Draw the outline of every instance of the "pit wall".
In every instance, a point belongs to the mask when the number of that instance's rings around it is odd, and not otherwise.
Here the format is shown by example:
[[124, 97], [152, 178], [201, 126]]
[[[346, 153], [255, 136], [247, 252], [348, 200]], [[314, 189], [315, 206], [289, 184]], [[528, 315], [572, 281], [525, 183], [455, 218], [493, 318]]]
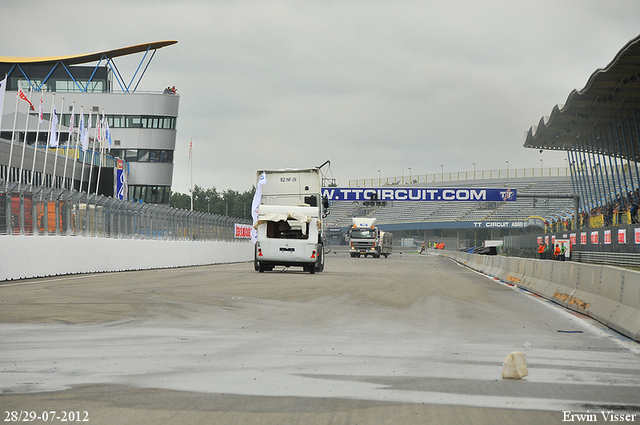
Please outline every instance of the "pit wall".
[[569, 262], [498, 256], [490, 256], [451, 251], [444, 251], [442, 254], [473, 269], [484, 273], [532, 292], [572, 310], [582, 313], [635, 340], [640, 342], [640, 272], [609, 266], [603, 266]]
[[253, 261], [253, 244], [248, 242], [200, 241], [173, 241], [99, 238], [75, 236], [0, 236], [0, 281], [28, 278], [83, 273], [108, 272], [176, 267]]

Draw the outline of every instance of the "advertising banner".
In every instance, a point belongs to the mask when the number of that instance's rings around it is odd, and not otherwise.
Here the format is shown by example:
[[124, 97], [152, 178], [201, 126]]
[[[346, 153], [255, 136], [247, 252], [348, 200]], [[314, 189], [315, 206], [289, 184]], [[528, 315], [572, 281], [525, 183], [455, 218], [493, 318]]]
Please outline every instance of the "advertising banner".
[[235, 227], [235, 238], [242, 238], [247, 239], [251, 238], [251, 231], [253, 227], [251, 225], [241, 224], [237, 224], [236, 222]]
[[403, 188], [322, 188], [322, 196], [331, 201], [450, 201], [500, 202], [506, 201], [517, 201], [517, 196], [516, 189], [460, 188], [435, 188], [405, 187]]
[[622, 228], [623, 229], [618, 229], [618, 244], [625, 244], [627, 243], [626, 238], [626, 229]]
[[116, 174], [116, 198], [122, 200], [127, 199], [127, 194], [128, 190], [126, 170], [125, 172], [124, 167], [124, 163], [122, 159], [118, 159], [116, 165], [117, 163]]

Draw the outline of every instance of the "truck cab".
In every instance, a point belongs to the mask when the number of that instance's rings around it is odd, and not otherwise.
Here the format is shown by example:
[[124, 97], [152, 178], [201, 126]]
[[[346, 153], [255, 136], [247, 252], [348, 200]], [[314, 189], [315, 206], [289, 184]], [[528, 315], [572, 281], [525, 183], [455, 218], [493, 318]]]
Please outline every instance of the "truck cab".
[[353, 217], [351, 226], [349, 230], [349, 251], [351, 257], [358, 257], [362, 256], [366, 257], [370, 255], [377, 259], [383, 256], [386, 258], [391, 254], [392, 248], [392, 233], [381, 231], [375, 226], [377, 219], [373, 218]]

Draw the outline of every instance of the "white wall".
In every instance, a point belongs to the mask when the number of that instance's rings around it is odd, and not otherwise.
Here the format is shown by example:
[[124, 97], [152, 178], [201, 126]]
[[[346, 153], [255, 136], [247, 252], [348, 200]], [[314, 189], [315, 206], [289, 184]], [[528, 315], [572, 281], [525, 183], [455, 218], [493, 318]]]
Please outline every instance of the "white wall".
[[74, 236], [0, 236], [0, 281], [25, 278], [82, 273], [147, 269], [199, 265], [253, 261], [253, 244], [248, 242], [196, 241], [167, 241], [101, 238]]

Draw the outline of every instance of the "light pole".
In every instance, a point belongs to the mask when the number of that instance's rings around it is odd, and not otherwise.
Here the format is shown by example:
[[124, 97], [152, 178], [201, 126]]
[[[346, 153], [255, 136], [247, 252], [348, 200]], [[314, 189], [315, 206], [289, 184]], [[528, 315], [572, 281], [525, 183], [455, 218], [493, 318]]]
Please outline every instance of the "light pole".
[[509, 162], [508, 160], [504, 161], [506, 162], [507, 178], [509, 177]]
[[476, 164], [475, 162], [471, 163], [473, 164], [473, 177], [475, 180], [476, 170]]
[[409, 183], [410, 185], [412, 182], [412, 178], [411, 167], [408, 167], [410, 176]]
[[444, 165], [440, 164], [441, 170], [441, 181], [443, 181], [443, 166]]
[[543, 159], [540, 159], [541, 169], [541, 177], [543, 173]]

